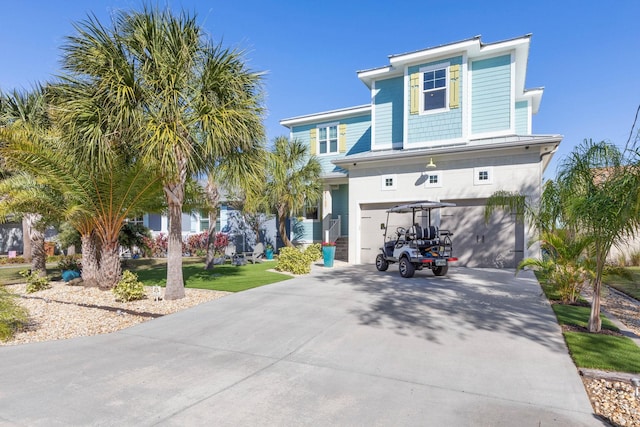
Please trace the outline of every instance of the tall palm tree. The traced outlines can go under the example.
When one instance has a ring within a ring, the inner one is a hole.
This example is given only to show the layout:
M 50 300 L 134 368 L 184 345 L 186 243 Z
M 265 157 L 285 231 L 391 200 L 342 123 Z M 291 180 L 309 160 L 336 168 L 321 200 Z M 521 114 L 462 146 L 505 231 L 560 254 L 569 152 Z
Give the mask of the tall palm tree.
M 0 114 L 0 124 L 2 139 L 7 139 L 9 134 L 19 135 L 23 138 L 35 139 L 44 138 L 50 131 L 51 125 L 47 109 L 45 97 L 45 90 L 41 85 L 30 91 L 23 91 L 15 90 L 6 94 L 0 94 L 1 103 Z M 44 245 L 44 230 L 46 226 L 45 220 L 40 212 L 29 210 L 29 205 L 21 203 L 29 193 L 22 192 L 18 199 L 13 198 L 13 208 L 20 208 L 24 210 L 13 212 L 22 215 L 24 251 L 26 258 L 31 260 L 33 271 L 37 271 L 42 276 L 46 276 L 46 255 Z M 21 186 L 27 178 L 23 175 L 20 179 L 9 182 L 6 188 L 21 191 Z M 18 187 L 11 187 L 14 183 Z M 37 207 L 37 202 L 32 205 Z
M 286 232 L 286 221 L 290 216 L 301 212 L 305 205 L 315 203 L 322 197 L 322 186 L 320 178 L 321 166 L 315 156 L 310 155 L 308 146 L 298 140 L 290 140 L 283 136 L 275 138 L 273 150 L 268 157 L 266 166 L 267 178 L 261 191 L 265 196 L 268 203 L 277 214 L 279 233 L 285 246 L 293 246 Z
M 211 43 L 193 16 L 183 13 L 176 17 L 169 10 L 145 9 L 141 12 L 119 12 L 108 29 L 92 17 L 75 26 L 79 35 L 68 38 L 65 48 L 64 64 L 68 79 L 94 86 L 109 106 L 105 112 L 112 124 L 124 123 L 128 138 L 120 136 L 115 144 L 128 144 L 133 148 L 132 153 L 152 168 L 161 178 L 167 203 L 169 220 L 169 237 L 166 299 L 177 299 L 185 296 L 182 269 L 182 214 L 187 178 L 205 172 L 217 163 L 211 161 L 250 148 L 263 134 L 260 88 L 261 75 L 247 69 L 241 52 L 227 49 Z M 113 149 L 112 140 L 97 138 L 92 146 L 99 154 Z

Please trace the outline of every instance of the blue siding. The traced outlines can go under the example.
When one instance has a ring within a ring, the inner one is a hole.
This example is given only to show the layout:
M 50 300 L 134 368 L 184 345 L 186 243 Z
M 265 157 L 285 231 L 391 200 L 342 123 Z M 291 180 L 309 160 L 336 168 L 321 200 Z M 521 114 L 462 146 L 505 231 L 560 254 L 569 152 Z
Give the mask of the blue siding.
M 516 134 L 521 135 L 526 135 L 530 133 L 528 126 L 528 101 L 520 101 L 515 103 L 515 122 Z
M 390 79 L 377 81 L 375 83 L 376 92 L 373 100 L 375 111 L 375 132 L 376 140 L 372 142 L 372 148 L 382 145 L 390 145 L 395 142 L 402 142 L 403 136 L 403 95 L 404 81 L 403 77 L 399 77 Z
M 307 242 L 320 241 L 322 233 L 322 221 L 300 221 L 296 218 L 291 218 L 292 231 L 291 240 L 294 242 Z
M 301 141 L 308 145 L 310 144 L 310 130 L 321 124 L 334 123 L 346 124 L 346 153 L 316 155 L 322 167 L 322 174 L 343 170 L 336 167 L 331 161 L 343 157 L 348 154 L 370 151 L 371 147 L 371 117 L 369 113 L 365 115 L 338 120 L 328 122 L 324 121 L 306 125 L 294 126 L 292 130 L 293 138 Z
M 349 213 L 348 206 L 348 185 L 344 184 L 339 186 L 339 190 L 332 190 L 332 217 L 336 219 L 338 215 L 341 215 L 341 234 L 344 236 L 348 235 L 348 217 Z
M 408 144 L 451 139 L 462 137 L 462 108 L 456 108 L 438 113 L 426 114 L 416 114 L 408 116 Z M 447 62 L 451 65 L 462 65 L 462 56 L 442 60 L 409 67 L 408 71 L 409 75 L 416 72 L 419 72 L 420 68 L 426 67 Z M 461 71 L 459 80 L 460 100 L 460 105 L 463 106 L 463 98 L 464 76 Z M 407 107 L 410 102 L 409 95 L 407 92 L 406 101 Z
M 510 130 L 511 92 L 511 55 L 502 56 L 483 60 L 473 61 L 471 66 L 472 74 L 472 97 L 471 101 L 472 129 L 473 134 L 496 131 Z

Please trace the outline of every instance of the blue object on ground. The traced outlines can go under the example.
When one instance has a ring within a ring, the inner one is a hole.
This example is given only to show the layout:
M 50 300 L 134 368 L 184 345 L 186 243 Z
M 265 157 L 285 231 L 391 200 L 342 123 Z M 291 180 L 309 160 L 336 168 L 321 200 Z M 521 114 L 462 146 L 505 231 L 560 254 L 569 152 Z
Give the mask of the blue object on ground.
M 73 279 L 81 277 L 80 276 L 80 272 L 79 272 L 75 270 L 64 270 L 62 273 L 62 278 L 64 282 L 68 282 Z

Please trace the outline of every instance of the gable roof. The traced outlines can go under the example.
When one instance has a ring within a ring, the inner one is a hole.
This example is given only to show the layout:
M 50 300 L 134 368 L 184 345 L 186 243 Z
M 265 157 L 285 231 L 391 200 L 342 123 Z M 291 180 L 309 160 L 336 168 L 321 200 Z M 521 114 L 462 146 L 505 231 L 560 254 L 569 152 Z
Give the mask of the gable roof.
M 514 52 L 515 70 L 515 87 L 517 100 L 530 100 L 533 114 L 537 113 L 544 88 L 525 90 L 525 84 L 531 33 L 523 36 L 491 43 L 483 43 L 480 35 L 475 37 L 460 41 L 400 54 L 389 55 L 389 65 L 357 72 L 358 77 L 370 90 L 375 80 L 404 76 L 406 67 L 417 64 L 436 61 L 440 59 L 444 59 L 459 55 L 466 55 L 468 59 L 479 59 Z

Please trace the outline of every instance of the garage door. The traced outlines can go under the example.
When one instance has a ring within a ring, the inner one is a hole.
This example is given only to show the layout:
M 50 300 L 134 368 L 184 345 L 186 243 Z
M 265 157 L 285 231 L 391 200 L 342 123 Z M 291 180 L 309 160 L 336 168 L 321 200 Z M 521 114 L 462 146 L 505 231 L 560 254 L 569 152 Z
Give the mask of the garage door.
M 381 229 L 381 224 L 386 224 L 387 218 L 386 210 L 394 206 L 411 202 L 397 202 L 390 204 L 361 204 L 360 240 L 360 262 L 364 264 L 371 263 L 375 263 L 375 259 L 382 246 L 384 237 L 384 229 Z M 410 212 L 405 214 L 392 214 L 390 218 L 390 222 L 388 226 L 389 234 L 395 236 L 395 232 L 398 227 L 407 227 L 411 225 L 412 216 Z
M 511 215 L 500 212 L 495 212 L 487 225 L 484 220 L 484 213 L 485 199 L 480 200 L 446 200 L 457 204 L 457 206 L 443 209 L 441 213 L 441 229 L 450 229 L 454 234 L 453 239 L 454 256 L 460 258 L 456 265 L 472 267 L 513 268 L 523 257 L 522 245 L 524 232 L 523 224 L 516 225 L 515 218 Z

